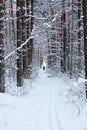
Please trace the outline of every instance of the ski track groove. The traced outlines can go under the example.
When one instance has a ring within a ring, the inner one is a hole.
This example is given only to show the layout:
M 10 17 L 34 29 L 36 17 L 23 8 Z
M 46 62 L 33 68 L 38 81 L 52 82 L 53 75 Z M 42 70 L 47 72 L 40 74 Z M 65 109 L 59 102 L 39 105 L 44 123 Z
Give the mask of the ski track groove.
M 50 130 L 55 130 L 53 129 L 58 130 L 62 130 L 61 125 L 59 119 L 58 113 L 57 110 L 58 112 L 56 104 L 56 100 L 57 96 L 56 98 L 56 92 L 53 90 L 55 90 L 54 86 L 55 88 L 54 84 L 51 84 L 51 87 L 49 84 L 50 97 L 49 96 L 50 100 L 50 104 L 49 109 L 50 107 L 49 112 L 49 120 Z M 55 121 L 52 120 L 53 118 L 54 120 Z

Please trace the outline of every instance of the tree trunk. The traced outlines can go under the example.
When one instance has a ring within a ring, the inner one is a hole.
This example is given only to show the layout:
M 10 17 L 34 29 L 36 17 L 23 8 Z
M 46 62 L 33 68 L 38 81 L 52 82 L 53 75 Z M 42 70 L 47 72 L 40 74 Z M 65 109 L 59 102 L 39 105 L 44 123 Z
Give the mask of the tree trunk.
M 72 10 L 71 23 L 71 29 L 70 42 L 70 78 L 72 78 L 73 74 L 73 49 L 74 35 L 74 30 L 73 32 L 74 27 L 73 29 L 74 23 L 74 1 L 72 0 L 72 6 L 71 4 L 72 8 L 71 6 Z
M 82 3 L 83 1 L 82 5 L 83 3 L 83 16 L 84 16 L 83 20 L 84 30 L 84 51 L 85 65 L 85 75 L 86 83 L 85 81 L 86 89 L 86 99 L 87 97 L 87 0 L 83 0 Z
M 65 26 L 66 19 L 65 6 L 65 0 L 63 0 L 62 3 L 62 8 L 61 21 L 62 37 L 62 41 L 61 45 L 62 44 L 61 46 L 62 52 L 60 52 L 64 54 L 61 54 L 62 58 L 61 56 L 61 72 L 65 73 L 66 71 L 66 24 Z
M 79 29 L 78 34 L 78 77 L 80 75 L 81 71 L 81 29 L 80 31 L 81 23 L 81 18 L 80 20 L 81 16 L 81 0 L 78 0 L 78 21 L 79 19 L 78 26 L 78 31 Z
M 5 92 L 5 75 L 4 77 L 5 69 L 5 65 L 4 62 L 5 64 L 4 59 L 4 4 L 3 0 L 0 0 L 0 92 Z
M 33 54 L 33 39 L 30 39 L 28 48 L 29 48 L 28 58 L 29 57 L 29 75 L 31 75 L 31 72 L 32 70 L 31 70 L 33 68 L 31 66 L 32 65 L 32 54 Z M 31 18 L 29 22 L 30 22 L 30 26 L 29 27 L 31 28 L 29 30 L 30 30 L 30 34 L 32 32 L 32 29 L 33 29 L 33 17 L 32 17 L 33 16 L 33 2 L 35 1 L 31 0 L 31 4 L 30 5 L 31 5 L 31 11 L 29 12 L 31 14 Z M 31 13 L 30 12 L 31 12 Z
M 26 1 L 22 0 L 22 43 L 24 43 L 27 39 L 27 21 L 26 23 L 27 18 L 27 14 Z M 23 46 L 23 76 L 26 80 L 28 77 L 28 45 L 27 44 Z
M 16 40 L 15 29 L 15 25 L 14 21 L 13 17 L 14 19 L 13 7 L 14 9 L 13 5 L 14 7 L 13 2 L 13 0 L 11 0 L 11 14 L 12 22 L 11 20 L 12 24 L 11 22 L 12 26 L 12 39 L 15 46 Z
M 17 0 L 17 47 L 20 47 L 22 43 L 22 18 L 21 20 L 22 14 L 21 5 L 21 1 L 19 0 Z M 21 49 L 17 51 L 17 86 L 20 87 L 23 85 L 23 50 Z
M 66 58 L 67 56 L 66 64 L 67 62 L 66 69 L 67 73 L 70 77 L 70 9 L 69 11 L 70 7 L 70 1 L 67 6 L 68 7 L 67 16 L 67 45 L 66 49 L 67 47 L 66 52 Z

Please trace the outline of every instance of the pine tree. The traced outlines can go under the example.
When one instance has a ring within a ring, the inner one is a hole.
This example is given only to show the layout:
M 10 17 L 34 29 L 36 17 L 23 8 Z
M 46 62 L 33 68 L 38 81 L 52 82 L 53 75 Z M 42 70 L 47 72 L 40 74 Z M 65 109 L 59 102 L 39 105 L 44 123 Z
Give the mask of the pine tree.
M 83 19 L 84 31 L 84 51 L 85 65 L 85 79 L 87 80 L 87 5 L 87 0 L 83 0 L 82 2 L 83 8 L 83 17 L 84 15 Z M 85 81 L 86 89 L 86 99 L 87 97 L 87 81 L 86 82 Z
M 26 23 L 27 19 L 27 14 L 26 1 L 22 0 L 22 8 L 21 6 L 22 10 L 22 43 L 24 43 L 27 39 L 27 21 Z M 23 46 L 23 77 L 27 79 L 28 77 L 28 44 L 27 44 Z
M 33 5 L 34 5 L 34 0 L 30 0 L 30 3 L 29 2 L 27 6 L 29 7 L 30 6 L 31 8 L 30 8 L 30 11 L 28 10 L 28 14 L 31 15 L 31 18 L 29 19 L 29 24 L 28 25 L 29 30 L 30 31 L 28 35 L 30 35 L 32 31 L 33 28 Z M 31 66 L 32 66 L 32 54 L 33 54 L 33 39 L 30 39 L 29 44 L 28 43 L 29 53 L 28 53 L 28 58 L 29 58 L 29 78 L 31 74 L 32 68 Z M 29 25 L 30 24 L 30 25 Z
M 78 0 L 78 22 L 79 20 L 78 25 L 78 77 L 80 75 L 81 71 L 81 28 L 80 30 L 81 26 L 81 22 L 82 24 L 81 19 L 81 0 Z
M 0 92 L 5 92 L 5 78 L 4 73 L 5 75 L 5 70 L 4 57 L 4 6 L 5 2 L 4 4 L 3 0 L 0 0 Z
M 21 5 L 22 7 L 22 1 L 18 0 L 17 1 L 17 48 L 21 46 L 22 42 L 22 10 Z M 23 49 L 21 49 L 17 51 L 17 86 L 20 87 L 23 85 Z
M 66 71 L 66 19 L 65 6 L 65 0 L 63 0 L 62 3 L 62 8 L 61 21 L 62 37 L 62 41 L 61 46 L 62 51 L 61 54 L 62 52 L 61 57 L 61 70 L 64 74 Z

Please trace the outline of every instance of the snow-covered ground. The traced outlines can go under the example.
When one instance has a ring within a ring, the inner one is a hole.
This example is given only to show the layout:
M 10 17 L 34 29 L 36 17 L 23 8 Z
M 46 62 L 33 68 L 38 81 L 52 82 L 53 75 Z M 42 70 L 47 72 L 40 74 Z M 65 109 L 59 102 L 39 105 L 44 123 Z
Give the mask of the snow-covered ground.
M 50 77 L 45 71 L 41 70 L 40 70 L 39 74 L 36 80 L 34 81 L 32 90 L 29 94 L 22 96 L 16 97 L 18 96 L 12 96 L 8 94 L 0 94 L 0 130 L 87 130 L 87 106 L 86 102 L 80 100 L 78 95 L 73 96 L 70 94 L 72 94 L 70 89 L 69 88 L 70 83 L 65 81 L 67 79 L 62 78 Z

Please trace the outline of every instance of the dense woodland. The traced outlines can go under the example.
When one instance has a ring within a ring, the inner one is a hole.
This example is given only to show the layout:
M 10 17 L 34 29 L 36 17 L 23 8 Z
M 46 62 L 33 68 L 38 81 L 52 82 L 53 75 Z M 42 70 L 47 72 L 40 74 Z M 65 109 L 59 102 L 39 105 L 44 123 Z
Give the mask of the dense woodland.
M 27 78 L 31 83 L 32 85 L 32 82 L 38 74 L 38 70 L 41 68 L 42 64 L 43 57 L 47 57 L 47 72 L 53 76 L 58 76 L 59 74 L 63 74 L 71 79 L 75 79 L 76 81 L 81 77 L 85 79 L 85 86 L 87 86 L 86 79 L 87 81 L 87 0 L 0 0 L 0 92 L 7 92 L 14 93 L 16 87 L 20 89 L 22 87 L 24 91 L 24 84 Z M 15 84 L 15 88 L 11 88 L 11 84 Z M 86 90 L 86 94 L 87 96 L 87 92 Z M 31 87 L 30 85 L 29 88 Z

